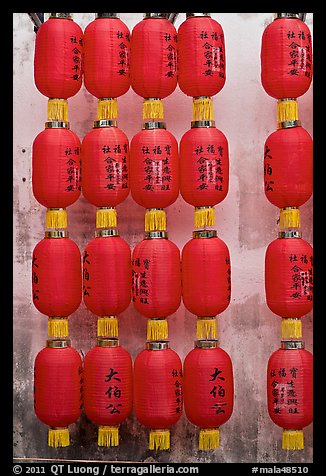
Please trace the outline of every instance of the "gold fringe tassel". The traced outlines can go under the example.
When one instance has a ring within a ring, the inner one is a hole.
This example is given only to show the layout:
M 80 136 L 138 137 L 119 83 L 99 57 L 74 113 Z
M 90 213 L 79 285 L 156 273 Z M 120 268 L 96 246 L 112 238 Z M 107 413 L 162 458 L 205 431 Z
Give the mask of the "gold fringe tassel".
M 217 325 L 216 318 L 214 317 L 198 317 L 197 319 L 196 330 L 196 334 L 199 339 L 213 339 L 217 338 Z
M 277 105 L 277 109 L 278 123 L 279 123 L 287 121 L 294 121 L 298 120 L 298 104 L 296 99 L 288 98 L 290 99 L 278 99 Z
M 107 119 L 116 119 L 118 115 L 118 106 L 117 99 L 115 98 L 100 98 L 102 99 L 98 99 L 98 107 L 97 112 L 98 116 L 98 120 Z
M 212 98 L 208 97 L 199 97 L 197 98 L 193 98 L 192 109 L 192 121 L 207 120 L 213 120 L 213 102 Z
M 280 230 L 282 230 L 290 228 L 299 228 L 300 226 L 300 212 L 298 207 L 285 207 L 280 209 Z
M 48 446 L 57 448 L 58 447 L 66 447 L 70 445 L 70 438 L 69 431 L 67 427 L 63 427 L 65 428 L 49 428 L 48 433 Z
M 282 339 L 302 338 L 302 322 L 300 319 L 290 318 L 282 318 L 281 327 L 281 335 Z
M 207 226 L 214 226 L 215 224 L 215 211 L 213 207 L 208 206 L 206 207 L 195 207 L 194 220 L 194 227 L 197 228 L 201 228 Z
M 96 211 L 96 228 L 112 228 L 117 227 L 117 213 L 115 208 L 113 207 L 99 207 Z
M 116 316 L 106 316 L 102 317 L 99 317 L 97 323 L 97 336 L 100 337 L 118 337 L 118 320 Z
M 68 102 L 66 99 L 52 98 L 48 100 L 48 120 L 51 121 L 61 121 L 68 122 Z
M 46 212 L 46 228 L 52 228 L 50 229 L 59 228 L 67 228 L 67 213 L 65 208 L 48 208 Z
M 304 434 L 302 430 L 283 430 L 282 437 L 282 449 L 287 450 L 300 450 L 304 449 Z
M 147 326 L 147 340 L 163 340 L 168 338 L 168 323 L 166 319 L 148 319 Z
M 170 449 L 170 431 L 168 430 L 151 430 L 149 436 L 149 449 L 152 450 L 166 450 Z
M 108 447 L 117 446 L 119 445 L 119 427 L 117 426 L 99 426 L 98 433 L 98 446 L 104 446 Z
M 220 444 L 220 432 L 219 428 L 216 428 L 212 429 L 200 429 L 199 438 L 199 450 L 210 450 L 214 449 L 219 448 Z
M 163 119 L 164 117 L 164 109 L 163 102 L 161 99 L 155 98 L 148 98 L 143 100 L 143 120 L 150 119 Z
M 48 336 L 51 337 L 59 338 L 64 337 L 68 337 L 68 318 L 53 317 L 49 317 L 48 320 Z
M 145 214 L 145 231 L 154 231 L 158 230 L 161 231 L 165 231 L 166 229 L 166 213 L 164 209 L 156 208 L 147 208 Z

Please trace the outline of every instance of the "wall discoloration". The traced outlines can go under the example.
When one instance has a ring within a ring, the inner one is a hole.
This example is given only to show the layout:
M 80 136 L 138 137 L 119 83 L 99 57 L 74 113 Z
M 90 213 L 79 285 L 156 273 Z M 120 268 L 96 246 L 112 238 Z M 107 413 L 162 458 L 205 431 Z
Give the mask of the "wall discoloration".
M 97 427 L 84 415 L 71 427 L 71 446 L 57 450 L 47 447 L 47 428 L 35 417 L 33 407 L 33 368 L 36 355 L 44 347 L 47 337 L 47 318 L 37 311 L 31 300 L 31 258 L 34 247 L 44 236 L 45 210 L 33 197 L 31 185 L 31 146 L 36 135 L 43 130 L 46 119 L 47 99 L 38 92 L 33 81 L 33 62 L 35 34 L 27 13 L 15 13 L 13 17 L 14 101 L 14 181 L 13 185 L 14 241 L 14 439 L 14 457 L 187 463 L 216 462 L 312 462 L 312 425 L 305 429 L 305 450 L 298 452 L 284 452 L 281 448 L 281 429 L 273 424 L 267 413 L 265 372 L 269 355 L 280 346 L 280 318 L 270 311 L 265 303 L 264 278 L 264 256 L 267 245 L 277 237 L 278 210 L 269 203 L 264 194 L 263 183 L 263 149 L 266 138 L 276 127 L 276 103 L 262 88 L 260 80 L 260 47 L 263 30 L 273 18 L 273 13 L 211 14 L 223 27 L 226 42 L 227 80 L 224 88 L 214 99 L 214 114 L 217 128 L 224 132 L 229 142 L 230 164 L 230 180 L 228 197 L 215 208 L 217 232 L 230 249 L 232 289 L 230 306 L 218 317 L 218 333 L 221 347 L 229 353 L 233 363 L 235 386 L 234 412 L 229 421 L 221 427 L 221 447 L 213 452 L 198 451 L 198 429 L 188 421 L 185 414 L 171 431 L 171 450 L 166 452 L 148 451 L 148 430 L 137 421 L 134 413 L 120 426 L 121 445 L 116 448 L 103 449 L 97 446 Z M 94 236 L 96 208 L 81 195 L 80 199 L 67 209 L 69 235 L 77 244 L 82 255 L 87 244 Z M 182 360 L 194 348 L 196 319 L 181 303 L 180 309 L 168 317 L 170 344 Z M 69 317 L 69 331 L 73 346 L 84 356 L 96 343 L 97 319 L 82 302 L 78 310 Z M 133 358 L 144 348 L 147 321 L 131 305 L 118 317 L 120 341 Z M 194 209 L 180 197 L 167 210 L 168 237 L 181 249 L 192 238 Z M 69 100 L 69 119 L 71 128 L 81 140 L 92 127 L 97 114 L 97 102 L 83 86 L 79 93 Z M 179 142 L 183 134 L 190 128 L 192 100 L 178 89 L 164 101 L 166 126 Z M 132 249 L 144 238 L 144 210 L 129 197 L 117 207 L 119 232 Z M 118 100 L 118 125 L 130 139 L 141 129 L 142 99 L 130 90 Z M 312 134 L 312 87 L 298 102 L 301 124 Z M 312 198 L 301 209 L 303 238 L 312 243 Z M 308 350 L 312 350 L 312 313 L 302 318 L 304 341 Z M 142 13 L 122 13 L 121 18 L 131 30 L 142 18 Z M 83 29 L 95 18 L 93 13 L 76 13 L 73 18 Z M 176 28 L 185 20 L 185 14 L 178 14 Z M 307 23 L 312 31 L 312 14 L 307 14 Z

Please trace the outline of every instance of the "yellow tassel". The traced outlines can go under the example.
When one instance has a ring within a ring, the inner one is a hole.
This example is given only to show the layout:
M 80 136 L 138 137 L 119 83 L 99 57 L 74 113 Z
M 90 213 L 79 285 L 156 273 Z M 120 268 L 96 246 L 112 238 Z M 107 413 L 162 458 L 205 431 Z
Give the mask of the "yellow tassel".
M 98 99 L 98 120 L 107 119 L 116 119 L 118 115 L 118 106 L 117 99 L 115 98 L 101 98 L 103 99 Z
M 210 450 L 214 449 L 219 448 L 220 444 L 220 432 L 219 428 L 215 428 L 211 429 L 200 429 L 199 440 L 199 450 Z
M 119 427 L 117 426 L 99 426 L 98 433 L 98 446 L 104 446 L 108 447 L 117 446 L 119 445 Z
M 300 226 L 300 212 L 298 207 L 285 207 L 280 209 L 280 230 L 282 230 L 290 228 L 299 228 Z
M 68 122 L 68 101 L 65 99 L 54 98 L 48 100 L 48 120 L 51 121 L 61 121 Z
M 143 100 L 143 120 L 150 119 L 163 119 L 164 117 L 164 108 L 162 100 L 161 100 L 157 98 L 148 98 Z
M 147 326 L 147 340 L 163 340 L 168 338 L 168 323 L 166 319 L 148 319 Z
M 97 336 L 100 337 L 118 337 L 118 320 L 116 316 L 106 316 L 102 317 L 99 317 L 97 323 Z
M 152 450 L 166 450 L 170 449 L 170 431 L 168 430 L 151 430 L 149 436 L 149 449 Z
M 48 320 L 48 336 L 51 337 L 55 337 L 59 338 L 64 337 L 68 337 L 68 318 L 53 317 L 49 317 Z
M 48 433 L 48 446 L 57 448 L 58 447 L 66 447 L 70 445 L 70 438 L 69 431 L 67 427 L 63 427 L 65 428 L 49 428 Z
M 199 97 L 197 98 L 193 98 L 192 111 L 192 121 L 207 120 L 213 120 L 213 102 L 212 98 L 208 97 Z
M 67 213 L 65 208 L 48 208 L 46 212 L 46 228 L 52 228 L 50 229 L 61 228 L 67 228 Z
M 145 216 L 145 231 L 154 231 L 158 230 L 161 231 L 165 231 L 166 229 L 166 213 L 164 209 L 156 208 L 148 208 L 150 209 L 146 209 Z
M 115 208 L 113 207 L 99 207 L 96 211 L 96 228 L 112 228 L 117 227 L 117 213 Z
M 282 318 L 281 329 L 281 333 L 282 339 L 302 338 L 302 322 L 300 319 Z
M 217 338 L 217 325 L 216 318 L 214 317 L 209 317 L 201 318 L 203 317 L 198 317 L 197 319 L 196 332 L 198 338 L 201 339 L 213 339 Z
M 208 206 L 206 207 L 195 207 L 194 220 L 194 227 L 197 228 L 201 228 L 207 226 L 214 226 L 215 224 L 215 211 L 213 207 Z
M 298 120 L 298 104 L 296 99 L 289 99 L 281 100 L 283 99 L 278 99 L 277 105 L 277 109 L 278 123 L 284 122 L 287 121 L 294 121 Z
M 304 434 L 302 430 L 283 430 L 282 437 L 282 449 L 287 450 L 300 450 L 304 449 Z

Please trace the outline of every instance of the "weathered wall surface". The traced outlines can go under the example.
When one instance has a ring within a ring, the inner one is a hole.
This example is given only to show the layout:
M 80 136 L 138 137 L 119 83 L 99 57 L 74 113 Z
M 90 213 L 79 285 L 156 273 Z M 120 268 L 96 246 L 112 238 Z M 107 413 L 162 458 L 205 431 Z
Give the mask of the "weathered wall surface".
M 226 44 L 227 80 L 223 89 L 214 99 L 215 125 L 228 137 L 230 158 L 230 183 L 228 197 L 216 208 L 217 235 L 226 242 L 230 250 L 232 271 L 232 290 L 231 303 L 218 319 L 220 345 L 228 352 L 233 361 L 235 384 L 235 403 L 232 418 L 221 428 L 221 447 L 213 452 L 198 452 L 197 447 L 198 430 L 183 416 L 171 433 L 171 452 L 151 452 L 148 448 L 148 431 L 140 425 L 132 414 L 121 427 L 121 443 L 118 448 L 104 449 L 97 447 L 97 428 L 84 415 L 71 428 L 71 447 L 58 450 L 48 448 L 46 442 L 47 427 L 35 418 L 33 407 L 33 367 L 36 354 L 45 344 L 47 336 L 47 319 L 36 310 L 31 299 L 31 257 L 33 248 L 44 236 L 45 210 L 33 197 L 31 183 L 31 149 L 34 138 L 43 129 L 47 116 L 47 99 L 38 92 L 33 82 L 33 64 L 35 33 L 27 13 L 14 13 L 13 18 L 14 65 L 13 74 L 14 96 L 13 186 L 14 192 L 14 402 L 14 456 L 21 458 L 55 458 L 124 461 L 181 462 L 310 462 L 313 458 L 312 425 L 305 429 L 305 450 L 292 453 L 281 450 L 281 429 L 274 425 L 268 416 L 266 398 L 266 368 L 269 355 L 280 346 L 280 319 L 269 310 L 265 302 L 264 285 L 264 256 L 266 247 L 278 234 L 278 210 L 265 199 L 263 184 L 263 151 L 266 137 L 276 129 L 276 101 L 266 94 L 260 83 L 260 47 L 263 30 L 273 18 L 273 13 L 213 13 L 212 17 L 220 22 L 224 30 Z M 69 233 L 82 252 L 94 235 L 95 208 L 82 197 L 68 209 Z M 189 313 L 182 304 L 177 312 L 169 318 L 170 345 L 183 359 L 193 347 L 195 336 L 195 316 Z M 166 125 L 178 141 L 190 127 L 192 100 L 178 89 L 164 101 Z M 146 320 L 134 310 L 132 303 L 119 319 L 120 342 L 134 358 L 143 349 L 146 336 Z M 96 101 L 83 86 L 79 93 L 69 100 L 69 117 L 71 128 L 81 139 L 91 129 L 97 113 Z M 180 198 L 166 210 L 169 236 L 181 249 L 193 234 L 193 209 Z M 70 318 L 70 334 L 72 345 L 84 355 L 96 342 L 96 318 L 83 304 Z M 143 238 L 144 210 L 129 197 L 118 209 L 118 225 L 121 236 L 133 247 Z M 118 125 L 131 139 L 141 128 L 142 100 L 131 89 L 118 100 Z M 312 87 L 306 94 L 298 99 L 299 115 L 303 125 L 312 135 Z M 303 238 L 312 243 L 312 198 L 300 208 Z M 306 348 L 312 351 L 312 314 L 303 317 L 303 332 Z M 121 18 L 131 30 L 142 18 L 142 13 L 122 13 Z M 74 13 L 74 20 L 84 29 L 94 18 L 94 13 Z M 174 24 L 177 28 L 186 19 L 183 12 Z M 312 32 L 312 14 L 307 13 L 307 23 Z

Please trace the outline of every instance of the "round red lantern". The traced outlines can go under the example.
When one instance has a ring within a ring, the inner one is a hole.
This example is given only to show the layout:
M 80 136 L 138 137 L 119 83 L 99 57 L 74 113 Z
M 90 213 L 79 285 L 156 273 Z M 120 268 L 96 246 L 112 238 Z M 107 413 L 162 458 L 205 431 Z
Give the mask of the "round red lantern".
M 97 339 L 97 345 L 86 353 L 84 364 L 84 372 L 83 393 L 84 409 L 86 416 L 93 422 L 99 426 L 98 435 L 98 446 L 119 446 L 119 426 L 131 414 L 132 408 L 132 360 L 129 354 L 119 343 L 118 339 L 110 339 Z
M 295 13 L 277 13 L 275 18 L 265 29 L 262 36 L 261 53 L 261 82 L 267 94 L 276 99 L 283 98 L 298 98 L 307 92 L 311 84 L 313 71 L 313 60 L 311 34 L 309 28 L 302 19 L 305 14 Z
M 69 340 L 48 340 L 46 346 L 37 354 L 34 365 L 34 408 L 37 418 L 49 427 L 48 434 L 48 445 L 52 447 L 64 447 L 70 445 L 70 438 L 68 426 L 77 421 L 81 414 L 82 404 L 81 384 L 82 362 L 80 355 L 71 345 Z
M 159 121 L 157 122 L 145 122 L 142 130 L 133 137 L 130 144 L 130 182 L 131 194 L 136 203 L 146 208 L 145 223 L 145 231 L 164 230 L 166 229 L 165 213 L 162 209 L 174 203 L 178 197 L 179 191 L 179 168 L 178 145 L 176 139 L 170 132 L 166 130 L 164 122 Z
M 298 207 L 302 205 L 311 197 L 313 188 L 313 142 L 311 136 L 304 128 L 299 125 L 294 125 L 294 127 L 282 127 L 270 134 L 265 142 L 264 159 L 264 176 L 265 194 L 268 200 L 274 205 L 279 208 L 292 207 Z
M 175 312 L 179 307 L 181 303 L 181 277 L 180 254 L 179 248 L 173 242 L 169 240 L 167 232 L 146 232 L 144 240 L 137 244 L 132 253 L 132 299 L 135 309 L 141 314 L 149 319 L 147 326 L 147 338 L 155 340 L 166 339 L 168 335 L 168 326 L 165 318 Z
M 169 348 L 169 342 L 165 341 L 156 341 L 154 342 L 147 342 L 145 349 L 138 354 L 134 362 L 134 409 L 137 420 L 146 427 L 150 429 L 149 442 L 149 449 L 162 450 L 166 450 L 170 449 L 170 428 L 177 423 L 181 416 L 183 407 L 182 376 L 182 363 L 180 358 L 176 352 Z
M 181 90 L 184 94 L 192 97 L 216 95 L 224 86 L 226 78 L 226 59 L 223 28 L 216 20 L 212 19 L 210 13 L 187 13 L 185 21 L 180 26 L 178 30 L 178 83 Z
M 197 336 L 200 338 L 216 337 L 216 323 L 215 316 L 222 313 L 228 306 L 230 302 L 231 290 L 231 277 L 230 256 L 228 248 L 224 241 L 217 237 L 216 230 L 202 230 L 193 232 L 193 238 L 184 245 L 181 255 L 182 279 L 182 294 L 183 302 L 187 310 L 197 316 Z
M 143 20 L 136 24 L 132 31 L 130 46 L 131 50 L 130 61 L 130 81 L 132 89 L 140 96 L 144 98 L 157 98 L 162 99 L 170 95 L 175 89 L 177 85 L 177 32 L 175 26 L 167 18 L 168 14 L 160 13 L 145 13 Z
M 275 351 L 269 358 L 267 370 L 267 396 L 269 416 L 275 424 L 283 428 L 282 441 L 282 449 L 291 450 L 299 450 L 304 448 L 304 437 L 303 428 L 309 425 L 313 420 L 313 357 L 312 353 L 305 349 L 303 341 L 282 341 L 281 348 Z
M 32 183 L 33 193 L 37 201 L 48 209 L 46 215 L 46 228 L 63 228 L 67 227 L 67 218 L 66 207 L 72 205 L 79 198 L 81 191 L 81 162 L 80 157 L 81 147 L 81 143 L 78 137 L 74 132 L 70 130 L 68 122 L 60 121 L 49 121 L 45 123 L 45 129 L 37 135 L 33 142 L 32 151 Z
M 126 25 L 119 17 L 117 13 L 96 13 L 96 18 L 92 22 L 88 24 L 84 31 L 84 83 L 88 92 L 99 99 L 104 98 L 116 98 L 126 93 L 130 86 L 129 68 L 130 46 L 130 33 L 129 29 Z
M 199 441 L 199 450 L 208 450 L 218 448 L 220 443 L 220 434 L 219 427 L 229 420 L 233 411 L 234 390 L 232 362 L 227 352 L 220 348 L 217 340 L 199 340 L 195 342 L 195 348 L 186 355 L 184 362 L 184 378 L 183 385 L 185 412 L 189 421 L 200 428 Z
M 81 257 L 79 249 L 76 243 L 70 239 L 67 231 L 46 231 L 43 239 L 34 247 L 32 258 L 32 288 L 33 302 L 36 308 L 42 313 L 49 317 L 48 324 L 48 330 L 49 336 L 55 337 L 68 336 L 68 316 L 77 310 L 81 302 L 82 296 L 82 288 Z
M 186 202 L 195 207 L 195 227 L 198 228 L 205 225 L 212 226 L 214 223 L 214 206 L 223 201 L 228 193 L 229 183 L 229 162 L 228 143 L 227 139 L 223 133 L 215 127 L 215 121 L 192 121 L 191 128 L 182 137 L 180 141 L 180 191 L 183 198 Z
M 311 311 L 313 307 L 313 250 L 310 244 L 301 238 L 301 232 L 297 231 L 285 231 L 279 233 L 278 238 L 271 242 L 266 249 L 265 258 L 265 285 L 266 301 L 270 310 L 276 314 L 282 317 L 282 338 L 301 337 L 301 322 L 297 319 Z
M 116 316 L 126 310 L 130 303 L 131 299 L 131 251 L 129 246 L 125 240 L 119 236 L 118 229 L 104 229 L 96 231 L 95 236 L 86 246 L 83 257 L 83 299 L 86 306 L 91 312 L 99 316 L 98 323 L 98 335 L 103 336 L 118 336 L 118 322 Z
M 117 127 L 117 121 L 113 120 L 95 120 L 93 129 L 86 134 L 82 142 L 82 151 L 83 183 L 82 192 L 84 196 L 89 202 L 98 207 L 96 215 L 96 227 L 100 228 L 117 227 L 117 222 L 116 211 L 115 207 L 127 198 L 129 191 L 129 141 L 125 133 Z

